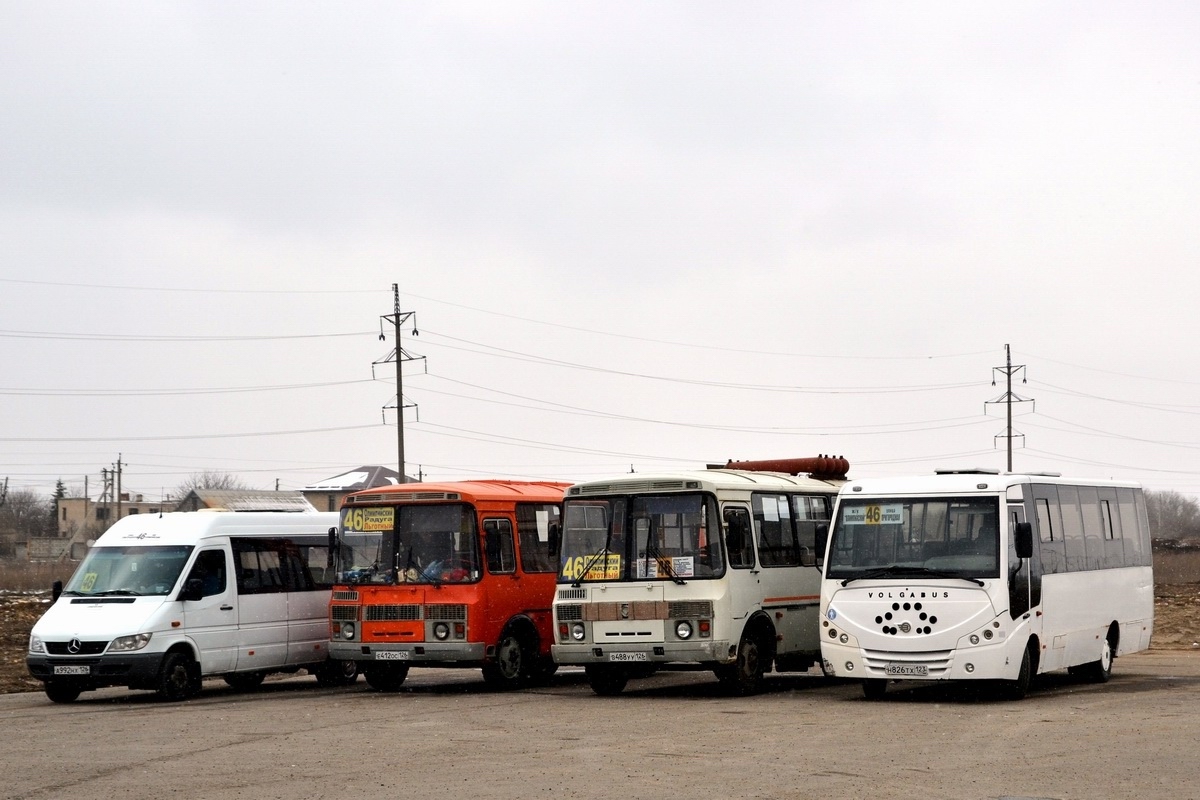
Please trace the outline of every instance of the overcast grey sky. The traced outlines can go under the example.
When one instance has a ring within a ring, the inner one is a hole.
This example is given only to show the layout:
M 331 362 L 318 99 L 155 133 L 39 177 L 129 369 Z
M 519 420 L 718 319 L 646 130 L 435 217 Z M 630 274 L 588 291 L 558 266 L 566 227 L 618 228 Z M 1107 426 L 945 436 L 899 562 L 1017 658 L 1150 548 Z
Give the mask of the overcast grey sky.
M 1003 391 L 990 383 L 1009 343 L 1021 373 L 1014 468 L 1141 480 L 1150 488 L 1200 495 L 1200 359 L 1197 318 L 1200 180 L 1200 4 L 1179 3 L 229 2 L 0 2 L 0 483 L 50 493 L 57 479 L 97 493 L 100 469 L 123 459 L 125 489 L 155 499 L 196 471 L 230 471 L 252 486 L 298 488 L 362 464 L 396 464 L 394 377 L 379 330 L 398 283 L 403 311 L 416 311 L 402 346 L 425 359 L 405 366 L 407 472 L 437 479 L 501 476 L 574 480 L 739 459 L 842 453 L 858 477 L 928 472 L 941 467 L 1005 467 Z

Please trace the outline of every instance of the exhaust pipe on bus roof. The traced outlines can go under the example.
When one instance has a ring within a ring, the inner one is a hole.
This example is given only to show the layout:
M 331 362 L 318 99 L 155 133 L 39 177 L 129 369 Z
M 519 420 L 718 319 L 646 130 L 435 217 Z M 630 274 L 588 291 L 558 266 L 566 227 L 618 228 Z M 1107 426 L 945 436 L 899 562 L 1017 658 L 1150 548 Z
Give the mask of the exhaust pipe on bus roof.
M 747 461 L 730 461 L 723 465 L 710 465 L 710 468 L 779 472 L 794 475 L 806 473 L 816 480 L 840 480 L 846 478 L 849 468 L 849 461 L 843 456 L 820 455 L 814 458 L 801 458 Z

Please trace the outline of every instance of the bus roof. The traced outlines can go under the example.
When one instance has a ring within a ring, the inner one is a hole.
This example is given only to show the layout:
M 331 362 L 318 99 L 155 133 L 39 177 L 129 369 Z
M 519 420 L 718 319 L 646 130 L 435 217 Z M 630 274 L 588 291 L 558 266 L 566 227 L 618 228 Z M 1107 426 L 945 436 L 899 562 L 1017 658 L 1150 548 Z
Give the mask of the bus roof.
M 569 482 L 521 481 L 495 479 L 480 480 L 399 484 L 363 490 L 347 495 L 342 505 L 431 501 L 494 501 L 501 500 L 545 502 L 560 502 Z
M 1140 484 L 1130 481 L 1065 477 L 1043 473 L 1000 473 L 977 470 L 947 472 L 930 475 L 858 479 L 847 482 L 841 492 L 850 498 L 859 494 L 865 495 L 898 494 L 904 495 L 927 494 L 992 492 L 1005 491 L 1009 486 L 1035 483 L 1140 488 Z
M 627 474 L 606 479 L 575 484 L 567 490 L 567 498 L 617 494 L 632 494 L 683 491 L 714 491 L 719 489 L 745 491 L 816 491 L 833 494 L 844 482 L 840 480 L 822 480 L 776 472 L 727 469 L 704 469 L 654 473 Z
M 329 528 L 337 525 L 337 514 L 332 512 L 289 512 L 267 511 L 240 512 L 226 511 L 198 511 L 155 514 L 134 514 L 119 519 L 97 539 L 94 545 L 98 547 L 139 545 L 194 545 L 204 539 L 215 537 L 256 535 L 267 536 L 325 535 Z

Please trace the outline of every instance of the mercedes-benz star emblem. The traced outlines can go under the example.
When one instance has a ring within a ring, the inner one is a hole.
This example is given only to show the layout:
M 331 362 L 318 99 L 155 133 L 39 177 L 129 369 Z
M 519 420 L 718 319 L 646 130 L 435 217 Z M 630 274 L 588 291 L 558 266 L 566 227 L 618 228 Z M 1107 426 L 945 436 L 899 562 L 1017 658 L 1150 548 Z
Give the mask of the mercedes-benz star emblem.
M 81 651 L 82 645 L 81 641 L 77 638 L 73 638 L 67 645 L 67 649 L 69 653 L 76 654 Z

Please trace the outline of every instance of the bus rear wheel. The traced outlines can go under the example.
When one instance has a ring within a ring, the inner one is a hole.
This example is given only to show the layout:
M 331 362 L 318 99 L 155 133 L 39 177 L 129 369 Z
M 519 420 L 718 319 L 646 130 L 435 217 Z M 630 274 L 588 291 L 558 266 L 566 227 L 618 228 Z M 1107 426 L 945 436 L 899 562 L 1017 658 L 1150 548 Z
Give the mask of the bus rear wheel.
M 516 634 L 510 631 L 503 634 L 496 648 L 495 661 L 483 665 L 482 670 L 485 681 L 490 685 L 499 689 L 513 689 L 522 687 L 529 678 L 532 668 L 530 650 Z
M 621 666 L 601 665 L 586 665 L 585 674 L 590 686 L 594 693 L 600 696 L 615 696 L 620 694 L 627 684 L 629 677 L 627 670 Z
M 359 673 L 358 663 L 352 660 L 330 659 L 314 670 L 314 675 L 319 686 L 326 687 L 353 685 L 356 681 Z
M 1110 636 L 1103 641 L 1100 659 L 1079 666 L 1069 671 L 1079 675 L 1085 680 L 1096 683 L 1106 683 L 1110 680 L 1114 657 L 1114 646 Z
M 399 691 L 407 676 L 409 669 L 408 665 L 390 664 L 379 664 L 373 663 L 365 669 L 366 682 L 374 689 L 383 692 L 394 692 Z
M 226 684 L 235 689 L 241 691 L 249 691 L 258 688 L 263 682 L 265 678 L 265 672 L 244 672 L 240 673 L 234 673 L 224 676 L 224 680 Z

